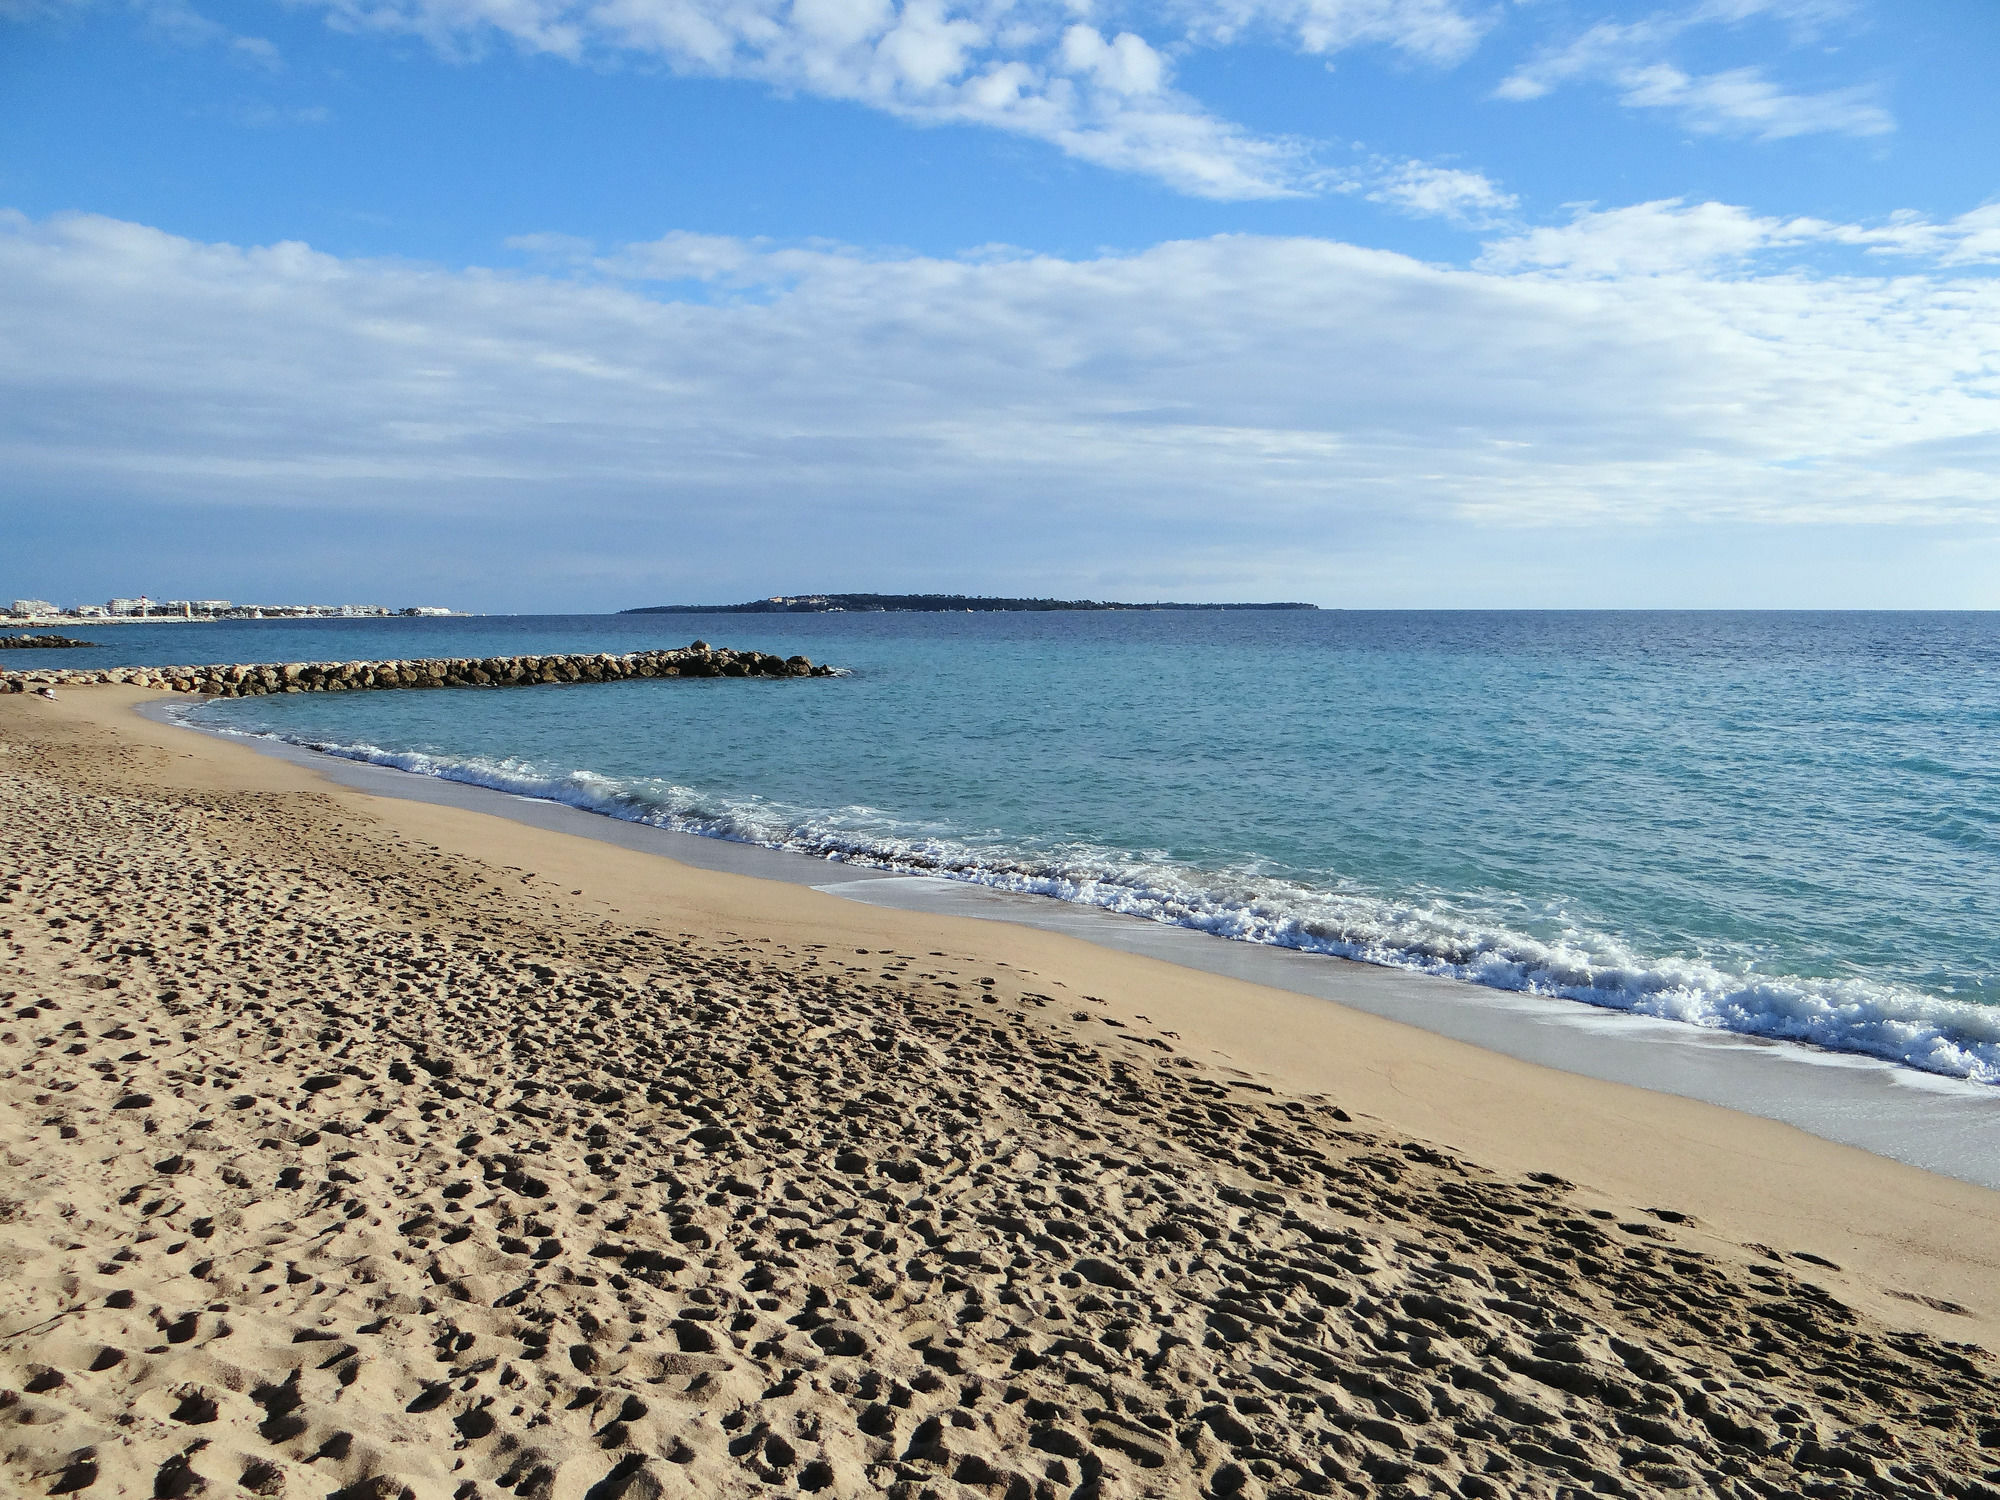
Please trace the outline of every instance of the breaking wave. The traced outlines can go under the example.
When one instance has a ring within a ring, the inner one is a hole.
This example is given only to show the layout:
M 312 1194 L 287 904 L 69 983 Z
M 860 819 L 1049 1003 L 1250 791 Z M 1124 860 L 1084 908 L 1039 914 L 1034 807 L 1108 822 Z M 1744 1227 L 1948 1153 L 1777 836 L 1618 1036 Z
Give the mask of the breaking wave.
M 1881 982 L 1755 974 L 1702 959 L 1641 955 L 1610 935 L 1570 929 L 1557 940 L 1528 934 L 1456 897 L 1392 895 L 1318 888 L 1248 868 L 1196 868 L 1160 858 L 1075 843 L 1039 848 L 913 824 L 865 806 L 820 810 L 789 808 L 761 799 L 720 799 L 659 778 L 621 780 L 578 769 L 556 774 L 519 760 L 448 756 L 233 729 L 251 737 L 281 740 L 343 758 L 561 804 L 636 823 L 898 872 L 928 875 L 1081 904 L 1242 941 L 1318 953 L 1699 1026 L 1879 1058 L 1938 1075 L 2000 1084 L 2000 1010 Z

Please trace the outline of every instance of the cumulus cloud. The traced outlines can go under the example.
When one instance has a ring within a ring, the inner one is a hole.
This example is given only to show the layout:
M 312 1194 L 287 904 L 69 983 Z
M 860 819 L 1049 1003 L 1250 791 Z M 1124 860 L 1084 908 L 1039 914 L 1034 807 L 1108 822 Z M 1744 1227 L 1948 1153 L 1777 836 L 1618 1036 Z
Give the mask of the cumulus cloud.
M 1999 400 L 1991 365 L 2000 289 L 1989 277 L 1644 274 L 1604 256 L 1590 276 L 1553 274 L 1550 241 L 1466 271 L 1324 240 L 1225 236 L 1079 260 L 1027 254 L 959 260 L 680 235 L 603 251 L 551 241 L 561 272 L 536 276 L 341 259 L 292 242 L 251 248 L 201 243 L 104 217 L 0 218 L 0 459 L 13 493 L 56 506 L 113 493 L 129 504 L 352 518 L 350 534 L 383 546 L 421 522 L 453 517 L 485 549 L 591 548 L 601 557 L 738 558 L 746 537 L 800 575 L 858 559 L 1013 551 L 1022 577 L 1198 554 L 1240 570 L 1311 567 L 1302 539 L 1358 527 L 2000 522 Z M 1654 209 L 1648 225 L 1680 214 L 1707 257 L 1804 230 L 1730 215 Z M 1635 239 L 1646 225 L 1603 215 L 1578 232 Z
M 1707 25 L 1738 25 L 1761 16 L 1788 21 L 1805 36 L 1846 13 L 1849 7 L 1812 0 L 1709 0 L 1687 11 L 1657 13 L 1632 22 L 1598 22 L 1566 44 L 1546 50 L 1509 74 L 1495 90 L 1495 98 L 1518 102 L 1535 100 L 1566 84 L 1587 80 L 1611 85 L 1624 107 L 1671 112 L 1690 131 L 1776 140 L 1821 132 L 1871 138 L 1894 131 L 1896 122 L 1870 85 L 1815 92 L 1789 89 L 1774 81 L 1763 67 L 1746 66 L 1693 74 L 1666 57 L 1667 50 L 1688 32 Z
M 1153 176 L 1184 192 L 1217 199 L 1273 198 L 1300 191 L 1309 171 L 1304 143 L 1259 135 L 1216 115 L 1173 85 L 1175 49 L 1260 39 L 1316 55 L 1362 45 L 1386 46 L 1439 65 L 1457 61 L 1476 43 L 1483 25 L 1452 0 L 1192 0 L 1133 15 L 1133 25 L 1103 25 L 1080 0 L 314 0 L 342 27 L 420 34 L 448 52 L 463 53 L 500 37 L 521 48 L 578 60 L 623 55 L 660 59 L 681 72 L 745 79 L 876 108 L 917 123 L 982 125 L 1046 141 L 1079 160 Z
M 1168 65 L 1162 55 L 1136 34 L 1126 31 L 1109 40 L 1094 28 L 1080 23 L 1069 27 L 1063 34 L 1060 49 L 1061 65 L 1073 75 L 1085 77 L 1114 95 L 1129 97 L 1159 93 L 1164 84 Z

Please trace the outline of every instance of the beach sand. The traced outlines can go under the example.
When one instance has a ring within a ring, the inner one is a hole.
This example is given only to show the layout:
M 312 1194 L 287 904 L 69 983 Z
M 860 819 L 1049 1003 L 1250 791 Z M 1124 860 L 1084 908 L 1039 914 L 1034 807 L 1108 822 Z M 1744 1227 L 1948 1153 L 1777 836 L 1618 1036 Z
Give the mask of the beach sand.
M 2000 1196 L 1711 1106 L 1545 1070 L 1335 1006 L 1011 926 L 888 911 L 424 803 L 365 797 L 280 760 L 136 717 L 144 692 L 110 687 L 0 700 L 0 1152 L 0 1489 L 32 1494 L 581 1500 L 781 1493 L 1009 1496 L 1460 1494 L 2000 1495 L 2000 1363 Z

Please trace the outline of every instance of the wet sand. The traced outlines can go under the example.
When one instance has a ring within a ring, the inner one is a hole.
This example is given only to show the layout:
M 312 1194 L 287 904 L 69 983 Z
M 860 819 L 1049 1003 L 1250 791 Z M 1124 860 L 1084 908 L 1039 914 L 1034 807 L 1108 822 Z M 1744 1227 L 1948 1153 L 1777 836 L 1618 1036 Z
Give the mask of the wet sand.
M 1013 926 L 877 908 L 434 805 L 364 796 L 289 763 L 136 718 L 140 691 L 111 687 L 0 701 L 6 875 L 0 881 L 0 1139 L 9 1167 L 0 1195 L 0 1482 L 30 1494 L 630 1497 L 786 1492 L 955 1496 L 1658 1493 L 1980 1493 L 1999 1456 L 2000 1394 L 1990 1347 L 2000 1318 L 2000 1196 L 1729 1110 L 1539 1067 L 1316 1000 Z

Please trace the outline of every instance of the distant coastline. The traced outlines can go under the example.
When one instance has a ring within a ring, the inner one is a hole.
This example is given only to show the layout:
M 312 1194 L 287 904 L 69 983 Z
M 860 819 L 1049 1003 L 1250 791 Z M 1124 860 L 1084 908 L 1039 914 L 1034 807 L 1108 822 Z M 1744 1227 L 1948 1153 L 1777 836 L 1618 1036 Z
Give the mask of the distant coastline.
M 59 606 L 47 600 L 15 599 L 10 606 L 0 608 L 0 625 L 28 627 L 237 622 L 268 619 L 297 620 L 337 620 L 399 618 L 465 617 L 466 612 L 439 606 L 413 606 L 394 608 L 378 605 L 238 605 L 226 600 L 160 600 L 140 599 L 114 599 L 103 605 Z
M 991 612 L 1315 610 L 1317 605 L 1299 602 L 1237 603 L 1124 602 L 936 594 L 843 593 L 772 597 L 728 605 L 659 605 L 622 610 L 621 614 L 738 614 L 872 612 Z

